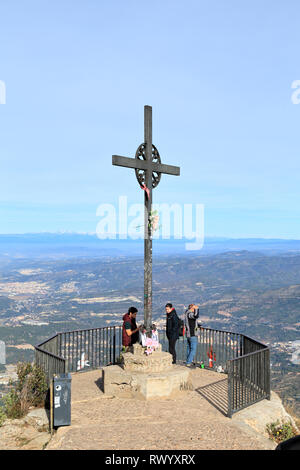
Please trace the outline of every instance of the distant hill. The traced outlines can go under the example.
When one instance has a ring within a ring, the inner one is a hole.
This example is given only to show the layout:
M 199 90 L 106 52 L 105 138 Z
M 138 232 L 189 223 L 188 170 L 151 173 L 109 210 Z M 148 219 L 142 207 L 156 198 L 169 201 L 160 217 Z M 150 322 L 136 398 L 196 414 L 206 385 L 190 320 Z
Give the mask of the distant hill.
M 63 259 L 77 257 L 96 257 L 143 256 L 143 240 L 129 240 L 113 239 L 99 240 L 96 235 L 70 233 L 37 233 L 35 234 L 24 234 L 0 235 L 0 259 L 36 258 Z M 186 251 L 186 244 L 193 241 L 184 239 L 180 240 L 174 239 L 165 240 L 159 239 L 153 241 L 153 256 L 160 255 L 177 254 L 190 256 L 222 253 L 240 251 L 258 252 L 263 254 L 300 253 L 300 240 L 268 239 L 231 239 L 206 237 L 203 248 L 198 251 Z

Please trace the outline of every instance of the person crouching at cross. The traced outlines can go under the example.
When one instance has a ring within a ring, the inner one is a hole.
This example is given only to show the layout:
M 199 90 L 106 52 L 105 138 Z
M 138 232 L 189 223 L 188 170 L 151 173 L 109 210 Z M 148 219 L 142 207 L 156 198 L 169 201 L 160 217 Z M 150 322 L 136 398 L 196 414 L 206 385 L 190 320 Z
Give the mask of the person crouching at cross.
M 127 312 L 123 317 L 122 340 L 122 344 L 126 353 L 132 345 L 139 341 L 139 328 L 136 323 L 136 317 L 138 309 L 134 307 L 130 307 Z

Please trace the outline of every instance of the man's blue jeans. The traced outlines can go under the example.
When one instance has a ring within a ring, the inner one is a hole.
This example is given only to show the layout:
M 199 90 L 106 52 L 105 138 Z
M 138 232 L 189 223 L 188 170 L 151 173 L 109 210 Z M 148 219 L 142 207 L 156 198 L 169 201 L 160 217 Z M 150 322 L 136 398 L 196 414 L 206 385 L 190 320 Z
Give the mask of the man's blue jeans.
M 191 364 L 193 361 L 196 354 L 198 339 L 198 337 L 197 336 L 193 336 L 189 338 L 187 338 L 187 357 L 186 364 Z

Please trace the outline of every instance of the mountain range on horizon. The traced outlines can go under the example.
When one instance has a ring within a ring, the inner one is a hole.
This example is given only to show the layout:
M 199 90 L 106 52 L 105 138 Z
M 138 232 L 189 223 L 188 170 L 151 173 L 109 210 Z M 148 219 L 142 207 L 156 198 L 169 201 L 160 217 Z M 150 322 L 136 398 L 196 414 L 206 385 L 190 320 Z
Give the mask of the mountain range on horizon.
M 46 233 L 4 234 L 0 234 L 0 258 L 48 258 L 98 257 L 107 256 L 111 257 L 120 256 L 143 256 L 144 243 L 142 239 L 100 239 L 94 234 L 72 233 Z M 287 239 L 245 238 L 205 237 L 203 247 L 199 250 L 186 250 L 186 244 L 194 241 L 185 239 L 153 239 L 153 255 L 169 255 L 176 254 L 192 256 L 197 255 L 204 255 L 235 251 L 247 251 L 273 255 L 280 254 L 300 253 L 300 240 Z

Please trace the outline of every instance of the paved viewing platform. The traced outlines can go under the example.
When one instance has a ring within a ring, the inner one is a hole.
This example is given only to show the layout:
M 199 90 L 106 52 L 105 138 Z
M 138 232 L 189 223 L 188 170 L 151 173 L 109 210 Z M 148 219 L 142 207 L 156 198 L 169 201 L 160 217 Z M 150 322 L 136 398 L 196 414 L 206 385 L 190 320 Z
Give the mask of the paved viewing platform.
M 227 375 L 203 369 L 191 369 L 193 390 L 181 391 L 171 397 L 147 399 L 120 398 L 103 394 L 102 371 L 98 369 L 83 373 L 72 373 L 72 425 L 67 427 L 59 427 L 45 449 L 86 450 L 102 449 L 109 450 L 134 450 L 153 449 L 162 450 L 193 449 L 204 450 L 275 449 L 275 444 L 264 435 L 265 425 L 286 415 L 281 402 L 276 394 L 272 392 L 270 401 L 264 400 L 236 413 L 231 420 L 226 416 L 227 408 Z

